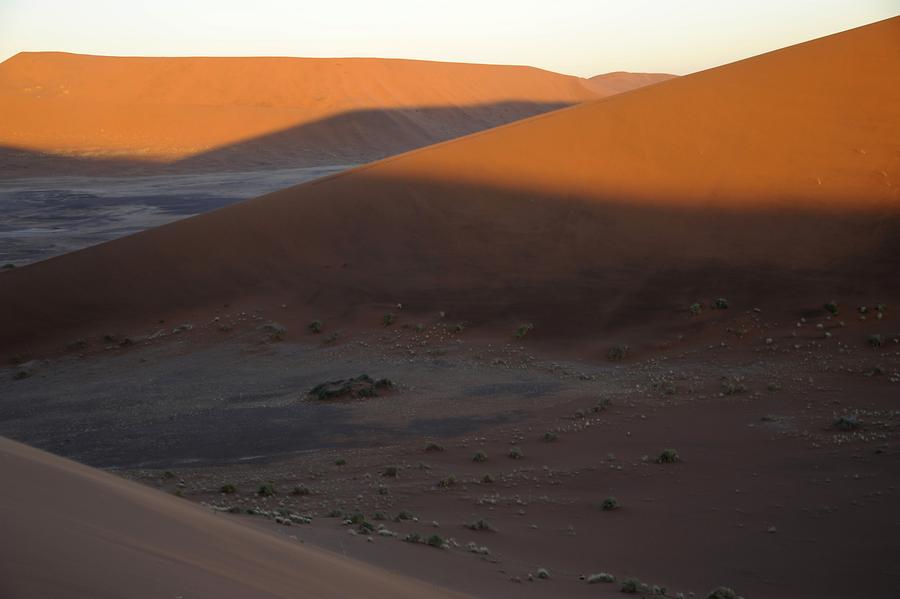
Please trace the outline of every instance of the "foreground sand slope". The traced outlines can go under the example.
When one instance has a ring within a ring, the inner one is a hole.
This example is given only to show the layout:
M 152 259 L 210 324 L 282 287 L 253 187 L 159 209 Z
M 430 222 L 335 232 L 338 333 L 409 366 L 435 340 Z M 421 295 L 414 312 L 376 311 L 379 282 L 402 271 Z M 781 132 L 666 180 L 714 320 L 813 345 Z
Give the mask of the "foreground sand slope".
M 241 166 L 275 162 L 367 161 L 609 94 L 615 92 L 585 87 L 581 79 L 529 67 L 484 65 L 384 59 L 218 58 L 153 58 L 93 56 L 51 52 L 21 53 L 0 64 L 0 112 L 7 116 L 0 124 L 0 146 L 79 157 L 166 161 L 194 158 L 190 167 Z
M 160 318 L 193 311 L 208 315 L 223 303 L 252 298 L 265 308 L 287 303 L 299 318 L 338 318 L 345 323 L 366 306 L 381 310 L 400 301 L 410 311 L 447 311 L 453 318 L 478 324 L 534 322 L 536 333 L 570 340 L 602 336 L 614 328 L 670 317 L 696 299 L 725 295 L 747 306 L 781 301 L 797 306 L 862 292 L 900 297 L 900 89 L 890 74 L 900 69 L 900 17 L 424 149 L 99 246 L 4 273 L 0 287 L 0 344 L 13 349 L 103 334 L 108 327 L 149 327 Z
M 85 598 L 128 597 L 342 598 L 355 596 L 378 597 L 456 597 L 460 596 L 275 536 L 205 510 L 189 502 L 0 437 L 0 470 L 5 480 L 14 481 L 0 496 L 0 594 L 6 599 L 49 597 Z

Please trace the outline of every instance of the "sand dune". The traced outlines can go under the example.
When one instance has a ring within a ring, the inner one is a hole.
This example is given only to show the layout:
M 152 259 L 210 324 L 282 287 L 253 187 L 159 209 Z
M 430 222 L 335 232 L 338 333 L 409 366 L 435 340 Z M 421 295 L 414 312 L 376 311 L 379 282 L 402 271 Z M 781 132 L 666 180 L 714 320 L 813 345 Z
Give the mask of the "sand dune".
M 0 497 L 0 533 L 5 541 L 0 546 L 0 594 L 6 599 L 45 597 L 89 598 L 128 597 L 343 598 L 353 596 L 380 597 L 455 597 L 460 596 L 270 534 L 235 521 L 233 517 L 211 513 L 189 502 L 0 437 L 0 471 L 6 480 L 15 481 Z
M 585 80 L 585 85 L 590 89 L 603 96 L 607 96 L 625 92 L 642 87 L 675 78 L 675 75 L 660 73 L 636 73 L 619 71 L 598 75 Z
M 112 326 L 130 331 L 172 316 L 211 317 L 213 307 L 242 300 L 260 308 L 289 304 L 296 319 L 321 317 L 375 324 L 384 307 L 402 301 L 407 311 L 429 313 L 441 310 L 477 325 L 509 326 L 523 320 L 535 322 L 535 339 L 556 337 L 570 344 L 674 314 L 699 297 L 727 295 L 746 307 L 759 303 L 823 301 L 833 293 L 855 293 L 861 288 L 895 298 L 900 290 L 900 88 L 889 74 L 900 68 L 900 17 L 403 155 L 143 233 L 2 274 L 0 317 L 4 348 L 21 350 L 82 335 L 94 337 Z
M 21 156 L 10 155 L 5 161 L 35 159 L 29 152 L 44 152 L 82 158 L 172 162 L 192 157 L 191 167 L 236 167 L 259 164 L 365 162 L 569 105 L 591 100 L 615 92 L 601 87 L 585 87 L 581 79 L 528 67 L 483 65 L 380 59 L 222 58 L 147 58 L 109 57 L 44 52 L 21 53 L 0 64 L 0 109 L 7 117 L 0 125 L 0 145 L 21 151 Z

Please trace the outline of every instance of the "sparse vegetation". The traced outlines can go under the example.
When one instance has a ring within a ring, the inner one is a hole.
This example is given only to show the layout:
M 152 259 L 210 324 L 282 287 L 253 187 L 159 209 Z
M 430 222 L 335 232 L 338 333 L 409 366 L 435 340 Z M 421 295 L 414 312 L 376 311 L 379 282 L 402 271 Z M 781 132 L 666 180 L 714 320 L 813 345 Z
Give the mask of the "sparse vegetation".
M 29 378 L 31 375 L 28 371 L 22 370 L 16 372 L 13 376 L 13 380 L 21 380 Z
M 7 270 L 11 269 L 16 268 L 15 264 L 9 263 L 5 263 L 2 267 L 2 269 Z
M 451 474 L 446 477 L 438 481 L 438 487 L 443 488 L 448 488 L 456 484 L 457 480 L 454 474 Z
M 437 443 L 433 442 L 430 442 L 426 445 L 425 450 L 427 452 L 444 452 L 444 447 Z
M 734 378 L 727 378 L 721 382 L 722 392 L 726 395 L 734 395 L 746 393 L 747 388 L 742 379 L 736 377 Z
M 707 599 L 738 599 L 739 596 L 737 594 L 733 589 L 727 587 L 721 586 L 712 591 L 707 595 Z
M 534 327 L 533 323 L 523 323 L 516 329 L 515 334 L 516 339 L 522 339 L 532 331 Z
M 696 303 L 691 304 L 689 308 L 691 315 L 696 316 L 701 314 L 703 309 L 703 304 L 699 302 L 694 302 Z
M 659 464 L 669 464 L 676 463 L 680 461 L 680 457 L 678 453 L 675 449 L 664 449 L 661 454 L 657 457 L 656 462 Z
M 295 488 L 291 491 L 291 495 L 298 496 L 306 496 L 312 494 L 312 490 L 302 484 L 294 487 Z
M 592 574 L 587 577 L 587 584 L 606 583 L 614 583 L 616 580 L 615 576 L 611 574 L 602 572 L 596 574 Z
M 415 519 L 415 515 L 407 510 L 402 510 L 395 516 L 394 521 L 397 522 L 406 521 Z
M 549 571 L 545 568 L 538 568 L 536 572 L 536 573 L 537 578 L 544 580 L 549 579 L 550 575 Z
M 264 484 L 259 487 L 257 494 L 262 497 L 267 497 L 276 495 L 276 491 L 274 485 L 270 484 Z
M 313 320 L 308 326 L 309 331 L 314 334 L 319 334 L 322 332 L 323 326 L 320 320 Z
M 391 477 L 396 478 L 398 475 L 400 470 L 399 466 L 392 465 L 385 467 L 381 476 L 387 477 Z
M 426 542 L 429 546 L 437 548 L 442 548 L 446 545 L 446 541 L 440 536 L 436 534 L 431 534 L 433 535 L 429 536 Z
M 366 398 L 378 396 L 378 392 L 392 388 L 393 382 L 386 378 L 375 380 L 366 374 L 353 378 L 336 380 L 320 384 L 309 391 L 308 395 L 322 401 L 347 397 L 352 398 Z
M 625 359 L 629 351 L 629 346 L 625 345 L 619 345 L 611 347 L 608 351 L 607 356 L 608 360 L 613 361 L 620 361 Z
M 600 507 L 603 511 L 611 511 L 621 508 L 620 504 L 616 497 L 612 496 L 606 498 L 601 502 Z
M 421 536 L 417 533 L 413 532 L 406 535 L 403 539 L 403 541 L 411 543 L 421 543 Z
M 824 309 L 832 315 L 839 315 L 839 306 L 837 302 L 833 301 L 830 301 L 824 304 Z
M 487 454 L 482 451 L 478 451 L 473 457 L 473 462 L 479 463 L 483 463 L 489 460 Z
M 513 459 L 520 459 L 524 458 L 524 453 L 520 448 L 516 447 L 511 447 L 508 453 L 508 456 Z
M 858 417 L 854 414 L 850 415 L 846 415 L 836 418 L 833 422 L 834 429 L 835 428 L 842 431 L 850 431 L 859 428 L 860 424 Z
M 491 484 L 495 482 L 495 480 L 494 476 L 489 473 L 483 475 L 481 482 L 485 484 Z
M 648 585 L 635 578 L 627 578 L 622 582 L 621 591 L 624 593 L 629 594 L 646 593 L 650 590 Z
M 545 432 L 542 438 L 544 442 L 552 442 L 557 441 L 559 437 L 557 433 L 549 431 Z
M 236 492 L 236 488 L 234 485 L 230 484 L 225 484 L 220 487 L 220 493 L 225 494 L 233 494 Z
M 723 298 L 717 298 L 714 302 L 714 308 L 719 310 L 728 309 L 729 307 L 729 303 L 727 299 Z
M 467 528 L 474 531 L 493 531 L 495 530 L 490 523 L 483 519 L 479 519 L 475 521 L 464 525 Z
M 335 460 L 335 465 L 338 466 L 344 466 L 347 464 L 347 460 L 345 458 L 341 457 Z
M 393 313 L 386 313 L 382 318 L 382 325 L 386 327 L 393 325 L 396 321 L 396 315 Z
M 873 334 L 868 337 L 867 341 L 870 346 L 874 348 L 880 348 L 883 344 L 883 340 L 880 334 Z

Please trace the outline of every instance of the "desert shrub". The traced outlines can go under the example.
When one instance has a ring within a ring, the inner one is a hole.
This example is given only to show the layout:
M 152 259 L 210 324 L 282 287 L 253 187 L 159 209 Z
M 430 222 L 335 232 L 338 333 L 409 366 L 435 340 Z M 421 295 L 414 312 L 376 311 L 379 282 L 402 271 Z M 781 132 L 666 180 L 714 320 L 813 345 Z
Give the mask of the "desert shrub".
M 620 361 L 624 359 L 627 355 L 629 350 L 629 346 L 625 345 L 618 345 L 612 347 L 608 350 L 607 355 L 608 360 L 613 361 Z
M 318 334 L 322 332 L 322 323 L 318 320 L 313 320 L 308 326 L 309 331 L 314 334 Z
M 871 347 L 876 348 L 883 346 L 883 341 L 881 335 L 875 334 L 869 336 L 867 340 L 868 343 Z
M 276 491 L 273 484 L 264 484 L 259 486 L 258 492 L 257 492 L 259 496 L 265 497 L 274 496 L 276 493 Z
M 328 343 L 332 343 L 336 341 L 340 337 L 340 333 L 338 332 L 332 332 L 326 337 L 325 342 Z
M 605 572 L 601 572 L 596 574 L 592 574 L 587 577 L 587 584 L 606 583 L 613 583 L 616 579 L 614 575 Z
M 517 328 L 515 332 L 515 337 L 519 339 L 523 338 L 527 335 L 533 330 L 534 326 L 532 323 L 524 323 Z
M 236 492 L 236 488 L 234 485 L 230 484 L 225 484 L 220 487 L 220 493 L 227 494 L 232 494 Z
M 446 543 L 444 539 L 440 536 L 436 534 L 431 534 L 433 535 L 429 536 L 426 542 L 429 546 L 437 548 L 443 548 Z
M 696 302 L 691 304 L 689 308 L 691 315 L 696 316 L 702 313 L 703 306 L 700 302 Z
M 824 304 L 824 309 L 828 312 L 833 315 L 837 315 L 839 312 L 839 305 L 834 301 L 830 301 Z
M 396 321 L 396 315 L 392 313 L 386 313 L 382 318 L 382 325 L 387 327 L 393 325 Z
M 412 520 L 415 518 L 414 514 L 406 510 L 402 510 L 395 516 L 394 521 L 397 522 Z
M 377 491 L 379 495 L 388 495 L 389 493 L 389 488 L 385 485 L 381 484 L 377 486 Z
M 538 568 L 536 572 L 536 574 L 537 578 L 546 580 L 550 578 L 550 574 L 548 570 L 545 568 Z
M 417 533 L 413 532 L 406 535 L 403 539 L 403 541 L 411 543 L 421 543 L 421 536 Z
M 767 384 L 767 389 L 768 391 L 773 393 L 778 391 L 781 389 L 781 385 L 775 382 L 771 382 Z
M 620 504 L 616 497 L 611 496 L 606 498 L 601 502 L 600 507 L 603 511 L 612 511 L 620 508 Z
M 443 488 L 448 488 L 456 484 L 457 480 L 455 475 L 451 474 L 446 477 L 438 481 L 438 487 Z
M 312 494 L 312 490 L 302 484 L 294 487 L 294 488 L 291 492 L 292 495 L 297 496 L 306 496 Z
M 460 333 L 464 330 L 465 326 L 461 323 L 458 323 L 453 327 L 452 331 L 456 333 Z
M 736 592 L 730 588 L 721 586 L 712 591 L 707 595 L 707 599 L 738 599 L 738 596 Z
M 742 394 L 747 391 L 746 385 L 738 378 L 731 379 L 725 379 L 721 384 L 723 393 L 726 395 L 733 395 Z
M 473 462 L 479 463 L 483 463 L 487 461 L 489 459 L 488 458 L 487 454 L 481 451 L 478 451 L 473 457 Z
M 489 522 L 483 519 L 479 519 L 475 521 L 464 525 L 467 528 L 474 531 L 493 531 L 495 530 Z
M 481 482 L 485 484 L 491 484 L 495 482 L 495 480 L 494 476 L 489 473 L 483 475 Z
M 375 512 L 374 512 L 372 516 L 373 520 L 378 521 L 383 521 L 387 519 L 385 514 L 383 512 L 377 511 Z
M 545 432 L 542 438 L 544 442 L 552 442 L 557 441 L 559 437 L 557 433 L 549 431 Z
M 391 465 L 386 467 L 382 473 L 382 476 L 387 477 L 397 477 L 399 473 L 399 467 Z
M 524 458 L 524 453 L 520 448 L 516 447 L 511 447 L 508 453 L 508 456 L 513 459 L 520 459 Z
M 837 430 L 848 431 L 858 429 L 860 423 L 858 417 L 855 415 L 845 415 L 837 418 L 833 421 L 833 425 Z
M 665 464 L 676 463 L 680 461 L 680 457 L 678 453 L 675 449 L 664 449 L 658 457 L 657 456 L 656 462 L 660 464 Z
M 175 476 L 174 472 L 168 470 L 164 472 L 163 471 L 162 478 L 165 480 L 170 480 L 175 478 Z
M 16 372 L 13 376 L 13 380 L 21 380 L 29 378 L 32 375 L 27 371 L 21 370 Z
M 640 592 L 647 592 L 649 589 L 648 585 L 635 578 L 627 578 L 622 582 L 621 591 L 628 594 L 636 594 Z
M 331 518 L 340 518 L 344 515 L 343 514 L 342 510 L 338 509 L 333 509 L 328 512 L 327 511 L 326 517 Z
M 425 450 L 427 452 L 444 452 L 444 447 L 437 443 L 433 442 L 430 442 L 426 445 Z
M 86 340 L 82 339 L 77 339 L 67 344 L 66 349 L 69 351 L 76 351 L 81 350 L 87 348 L 88 344 Z
M 720 310 L 729 308 L 729 303 L 727 299 L 723 298 L 717 298 L 714 302 L 714 308 Z
M 344 466 L 347 464 L 347 460 L 345 458 L 341 457 L 342 458 L 337 458 L 335 461 L 335 465 L 338 466 Z
M 11 263 L 5 263 L 2 267 L 2 269 L 7 270 L 16 268 L 15 264 Z
M 426 329 L 425 325 L 420 323 L 419 323 L 415 325 L 414 329 L 416 333 L 423 333 Z

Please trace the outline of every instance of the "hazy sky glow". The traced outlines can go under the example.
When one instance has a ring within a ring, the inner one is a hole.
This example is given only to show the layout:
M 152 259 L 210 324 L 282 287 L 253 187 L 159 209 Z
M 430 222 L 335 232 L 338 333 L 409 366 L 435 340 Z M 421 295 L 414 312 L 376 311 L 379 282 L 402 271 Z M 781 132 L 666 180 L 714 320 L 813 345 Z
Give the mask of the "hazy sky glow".
M 279 0 L 0 0 L 0 61 L 20 51 L 57 50 L 108 55 L 212 55 L 371 56 L 504 64 L 525 64 L 570 74 L 587 76 L 614 70 L 651 71 L 684 74 L 900 14 L 899 0 L 553 0 L 380 0 L 320 0 L 315 2 Z

